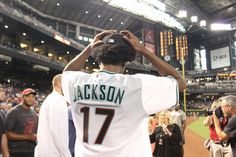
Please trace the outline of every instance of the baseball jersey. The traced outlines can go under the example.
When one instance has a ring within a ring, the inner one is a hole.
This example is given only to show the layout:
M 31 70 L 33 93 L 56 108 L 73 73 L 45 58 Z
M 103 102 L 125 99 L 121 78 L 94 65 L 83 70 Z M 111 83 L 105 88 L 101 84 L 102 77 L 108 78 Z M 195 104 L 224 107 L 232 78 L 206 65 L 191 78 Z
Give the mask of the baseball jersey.
M 157 77 L 155 76 L 142 74 L 130 75 L 119 74 L 106 71 L 101 71 L 91 74 L 81 72 L 65 71 L 62 76 L 62 87 L 65 98 L 71 105 L 72 115 L 74 120 L 76 131 L 75 157 L 145 157 L 152 156 L 149 138 L 147 120 L 148 115 L 152 114 L 165 109 L 169 108 L 177 103 L 178 99 L 178 87 L 175 79 L 168 77 Z

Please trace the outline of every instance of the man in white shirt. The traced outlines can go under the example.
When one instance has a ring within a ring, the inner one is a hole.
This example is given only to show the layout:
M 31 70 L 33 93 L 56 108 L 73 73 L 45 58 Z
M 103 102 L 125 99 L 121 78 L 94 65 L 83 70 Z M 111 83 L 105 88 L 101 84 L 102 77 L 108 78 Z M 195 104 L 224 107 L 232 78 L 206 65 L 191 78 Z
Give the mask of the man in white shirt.
M 64 95 L 66 99 L 71 105 L 72 114 L 76 130 L 76 134 L 75 157 L 152 157 L 148 133 L 147 118 L 149 115 L 168 108 L 174 105 L 178 102 L 178 86 L 181 92 L 186 87 L 186 83 L 179 73 L 171 66 L 166 63 L 148 50 L 140 43 L 138 38 L 128 31 L 122 31 L 119 33 L 112 31 L 105 31 L 95 36 L 94 41 L 69 63 L 64 70 L 62 77 L 62 86 Z M 126 63 L 134 60 L 136 53 L 140 53 L 145 56 L 160 73 L 165 76 L 169 75 L 172 77 L 158 77 L 150 75 L 139 74 L 133 75 L 126 75 L 122 74 Z M 92 52 L 96 60 L 100 65 L 100 71 L 92 74 L 88 74 L 81 71 L 84 64 Z
M 35 150 L 35 157 L 71 157 L 71 155 L 69 150 L 69 146 L 68 123 L 68 112 L 67 103 L 64 98 L 62 94 L 61 83 L 61 74 L 54 76 L 52 83 L 53 85 L 53 92 L 46 98 L 41 107 L 39 115 L 39 124 L 38 128 L 37 137 L 38 142 L 36 147 Z

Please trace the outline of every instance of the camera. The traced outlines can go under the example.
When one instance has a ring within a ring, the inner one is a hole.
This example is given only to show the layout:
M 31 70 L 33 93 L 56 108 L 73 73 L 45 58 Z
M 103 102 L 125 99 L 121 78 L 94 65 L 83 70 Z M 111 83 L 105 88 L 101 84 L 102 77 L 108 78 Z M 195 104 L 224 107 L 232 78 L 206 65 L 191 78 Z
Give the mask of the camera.
M 218 119 L 222 117 L 224 117 L 223 111 L 222 111 L 221 107 L 218 107 L 214 109 L 209 109 L 206 111 L 206 115 L 209 115 L 207 116 L 212 115 L 213 115 L 213 112 L 215 112 L 215 114 Z

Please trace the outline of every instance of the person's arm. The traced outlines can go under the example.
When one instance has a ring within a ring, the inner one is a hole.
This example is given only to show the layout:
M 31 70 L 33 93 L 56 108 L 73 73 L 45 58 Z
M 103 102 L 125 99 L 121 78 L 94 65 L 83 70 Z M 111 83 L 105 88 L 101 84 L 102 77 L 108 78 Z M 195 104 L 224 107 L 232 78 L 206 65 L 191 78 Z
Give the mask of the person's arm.
M 86 47 L 83 51 L 67 64 L 63 71 L 80 71 L 83 67 L 84 63 L 85 65 L 86 59 L 88 59 L 91 54 L 91 52 L 92 48 L 103 43 L 102 42 L 103 37 L 112 33 L 113 33 L 117 32 L 113 30 L 106 30 L 108 31 L 104 31 L 96 35 L 93 41 L 93 42 Z
M 172 136 L 172 132 L 169 130 L 165 124 L 162 124 L 162 129 L 165 133 L 169 135 L 169 137 Z
M 151 143 L 155 143 L 155 132 L 154 130 L 150 136 L 149 134 L 150 142 Z
M 16 124 L 17 114 L 18 113 L 13 110 L 11 110 L 7 113 L 6 118 L 6 135 L 9 140 L 28 140 L 35 141 L 36 139 L 36 135 L 34 134 L 21 134 L 14 132 L 14 128 Z
M 61 155 L 61 157 L 71 157 L 71 154 L 69 150 L 69 132 L 68 127 L 69 129 L 68 118 L 68 110 L 66 102 L 62 99 L 58 99 L 56 105 L 50 104 L 51 105 L 48 112 L 49 112 L 49 127 L 53 140 L 53 141 Z
M 36 138 L 36 134 L 19 134 L 12 131 L 6 131 L 7 138 L 11 140 L 16 140 L 20 141 L 23 140 L 27 140 L 36 141 L 37 137 Z
M 158 57 L 154 54 L 149 51 L 144 45 L 139 42 L 139 39 L 130 32 L 126 30 L 124 30 L 120 32 L 124 35 L 124 39 L 128 41 L 136 51 L 140 53 L 145 56 L 148 60 L 156 69 L 161 75 L 165 76 L 169 75 L 173 77 L 177 80 L 179 89 L 179 91 L 183 91 L 186 87 L 187 86 L 185 81 L 182 77 L 175 69 L 175 68 L 170 65 Z
M 223 132 L 220 126 L 220 123 L 218 119 L 214 113 L 213 114 L 213 119 L 215 127 L 215 129 L 220 141 L 225 141 L 229 139 L 231 137 L 225 133 L 226 132 Z
M 171 133 L 170 140 L 170 142 L 176 144 L 181 142 L 182 140 L 181 130 L 180 129 L 178 125 L 177 124 L 173 124 L 173 128 L 174 127 Z
M 184 133 L 184 132 L 186 128 L 186 120 L 183 120 L 182 123 L 182 128 L 181 129 L 183 133 Z
M 182 131 L 183 134 L 186 128 L 186 113 L 181 110 L 182 113 L 181 118 L 182 128 L 180 128 Z
M 8 140 L 6 136 L 6 134 L 3 134 L 1 143 L 2 157 L 10 157 L 8 146 Z
M 207 116 L 203 122 L 203 124 L 204 126 L 208 126 L 212 125 L 212 116 Z

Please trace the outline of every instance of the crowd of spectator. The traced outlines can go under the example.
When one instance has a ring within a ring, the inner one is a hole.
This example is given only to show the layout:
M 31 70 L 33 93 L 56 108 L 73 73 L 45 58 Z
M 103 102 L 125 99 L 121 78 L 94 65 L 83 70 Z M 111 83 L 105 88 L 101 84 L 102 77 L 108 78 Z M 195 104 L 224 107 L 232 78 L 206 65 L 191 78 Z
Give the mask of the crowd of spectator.
M 22 101 L 21 94 L 21 93 L 26 86 L 27 88 L 27 86 L 23 84 L 22 86 L 9 84 L 5 83 L 0 83 L 0 88 L 5 94 L 4 100 L 1 101 L 5 102 L 1 104 L 2 109 L 3 108 L 6 108 L 8 110 L 20 103 Z M 48 94 L 50 92 L 47 89 L 43 90 L 37 90 L 36 88 L 37 93 L 36 102 L 34 106 L 35 106 L 35 109 L 38 113 L 38 109 Z
M 7 40 L 0 40 L 0 48 L 1 46 L 7 48 L 14 49 L 14 51 L 23 55 L 25 55 L 35 58 L 46 61 L 52 64 L 54 64 L 58 66 L 59 65 L 64 67 L 67 63 L 69 61 L 64 60 L 62 61 L 58 59 L 54 58 L 50 58 L 45 55 L 40 54 L 29 50 L 30 49 L 24 48 L 20 48 L 20 43 L 17 43 L 13 41 Z
M 12 7 L 8 5 L 3 3 L 4 2 L 0 2 L 0 10 L 5 13 L 3 14 L 7 14 L 11 17 L 13 17 L 21 20 L 28 24 L 27 25 L 36 27 L 41 30 L 43 30 L 51 34 L 57 34 L 61 36 L 62 37 L 67 40 L 74 45 L 78 47 L 84 48 L 85 46 L 77 42 L 72 39 L 68 38 L 62 34 L 52 28 L 51 28 L 45 24 L 36 19 L 36 17 L 34 16 L 27 15 L 24 13 L 19 9 L 12 8 Z M 19 1 L 20 3 L 24 3 L 23 1 Z

